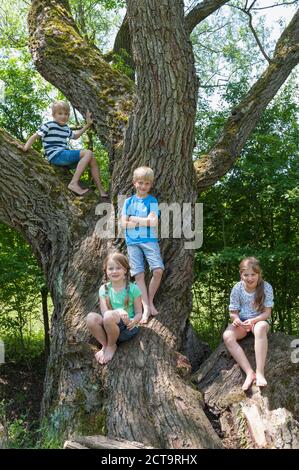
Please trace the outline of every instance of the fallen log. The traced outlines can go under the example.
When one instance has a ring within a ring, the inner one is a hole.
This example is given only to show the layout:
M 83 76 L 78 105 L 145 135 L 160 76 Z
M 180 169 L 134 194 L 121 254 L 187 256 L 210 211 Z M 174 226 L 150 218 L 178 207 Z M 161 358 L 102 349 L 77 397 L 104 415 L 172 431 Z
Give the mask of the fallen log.
M 192 381 L 196 383 L 203 396 L 206 407 L 206 413 L 218 434 L 222 439 L 223 445 L 228 448 L 288 448 L 295 449 L 299 448 L 299 393 L 299 364 L 292 362 L 292 337 L 279 332 L 269 336 L 269 347 L 266 368 L 267 387 L 261 388 L 254 386 L 246 393 L 240 388 L 245 378 L 240 368 L 231 357 L 222 343 L 193 376 Z M 254 339 L 251 335 L 240 342 L 251 364 L 255 367 L 254 348 Z

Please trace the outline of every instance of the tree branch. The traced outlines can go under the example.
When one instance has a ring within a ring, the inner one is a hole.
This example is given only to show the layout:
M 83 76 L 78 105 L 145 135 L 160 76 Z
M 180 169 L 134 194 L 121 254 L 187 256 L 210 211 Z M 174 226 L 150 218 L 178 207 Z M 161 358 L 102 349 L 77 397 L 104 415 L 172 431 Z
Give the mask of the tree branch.
M 253 20 L 252 15 L 250 11 L 252 8 L 255 2 L 253 2 L 251 6 L 247 9 L 248 8 L 243 8 L 236 6 L 232 5 L 232 7 L 237 9 L 241 11 L 246 14 L 249 18 L 249 27 L 252 32 L 258 46 L 262 54 L 269 64 L 272 61 L 265 51 L 254 28 L 253 24 Z
M 292 5 L 297 4 L 299 3 L 298 0 L 294 0 L 294 1 L 279 3 L 281 4 L 275 4 L 264 7 L 255 7 L 251 9 L 254 10 L 258 10 L 256 11 L 267 9 L 273 8 L 279 6 Z
M 230 0 L 205 0 L 196 6 L 186 15 L 185 19 L 186 31 L 190 34 L 195 27 L 202 21 L 210 15 L 216 11 Z
M 117 34 L 115 39 L 113 51 L 113 55 L 117 54 L 118 55 L 123 56 L 123 52 L 125 51 L 126 56 L 122 58 L 125 62 L 125 63 L 132 71 L 130 78 L 134 80 L 135 70 L 135 66 L 134 62 L 131 41 L 131 37 L 129 27 L 129 23 L 127 17 L 127 13 L 124 18 L 121 26 Z
M 221 178 L 233 165 L 241 150 L 264 110 L 288 77 L 293 69 L 299 63 L 299 11 L 297 11 L 292 20 L 282 34 L 277 43 L 272 61 L 268 67 L 246 96 L 241 102 L 232 112 L 224 127 L 223 131 L 216 145 L 205 155 L 195 162 L 195 168 L 198 179 L 198 190 L 202 191 L 209 187 Z
M 113 69 L 105 60 L 99 49 L 90 46 L 80 35 L 78 29 L 71 16 L 67 0 L 33 0 L 29 16 L 30 48 L 35 65 L 43 77 L 59 89 L 84 116 L 88 108 L 92 113 L 97 134 L 110 153 L 110 157 L 113 158 L 114 148 L 122 141 L 124 130 L 127 124 L 128 116 L 133 106 L 132 100 L 135 87 L 133 82 L 126 76 Z

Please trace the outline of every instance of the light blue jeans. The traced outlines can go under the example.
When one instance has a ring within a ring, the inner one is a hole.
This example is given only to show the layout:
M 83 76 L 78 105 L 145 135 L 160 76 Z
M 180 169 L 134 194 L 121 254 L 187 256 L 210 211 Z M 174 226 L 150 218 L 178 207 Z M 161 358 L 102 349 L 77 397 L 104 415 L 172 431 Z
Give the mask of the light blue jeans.
M 163 270 L 164 266 L 161 256 L 158 242 L 147 242 L 149 243 L 144 243 L 129 245 L 127 247 L 128 254 L 131 274 L 131 276 L 135 276 L 140 273 L 144 272 L 144 257 L 145 257 L 149 265 L 151 271 L 159 268 Z

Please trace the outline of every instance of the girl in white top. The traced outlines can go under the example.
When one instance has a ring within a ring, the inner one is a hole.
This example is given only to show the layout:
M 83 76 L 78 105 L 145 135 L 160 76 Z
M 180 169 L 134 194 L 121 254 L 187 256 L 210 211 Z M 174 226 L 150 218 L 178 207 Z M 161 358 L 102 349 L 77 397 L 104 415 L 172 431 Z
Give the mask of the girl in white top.
M 241 281 L 234 286 L 231 293 L 229 309 L 232 322 L 223 334 L 223 339 L 228 350 L 246 374 L 246 379 L 241 389 L 247 390 L 255 380 L 257 386 L 262 387 L 268 385 L 264 375 L 264 370 L 268 346 L 267 335 L 269 328 L 269 319 L 273 305 L 273 291 L 271 285 L 263 280 L 259 261 L 253 257 L 249 257 L 242 260 L 240 264 L 240 273 Z M 243 350 L 237 341 L 245 337 L 250 332 L 254 333 L 255 339 L 256 372 L 254 372 Z

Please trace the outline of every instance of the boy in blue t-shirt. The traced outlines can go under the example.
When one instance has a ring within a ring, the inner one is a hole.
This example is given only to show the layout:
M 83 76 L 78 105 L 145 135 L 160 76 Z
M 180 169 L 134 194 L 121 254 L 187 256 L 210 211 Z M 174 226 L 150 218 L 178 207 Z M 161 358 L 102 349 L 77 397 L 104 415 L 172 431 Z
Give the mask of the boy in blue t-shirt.
M 157 199 L 152 196 L 149 193 L 153 184 L 154 176 L 153 170 L 148 167 L 138 167 L 133 174 L 133 183 L 136 190 L 136 194 L 126 200 L 123 207 L 122 216 L 122 227 L 125 228 L 125 238 L 127 246 L 131 275 L 135 277 L 136 282 L 141 291 L 143 307 L 143 315 L 140 323 L 147 323 L 150 315 L 154 316 L 158 314 L 153 302 L 155 295 L 160 284 L 164 268 L 164 265 L 161 257 L 156 230 L 159 212 Z M 152 273 L 152 277 L 147 290 L 144 277 L 144 257 L 146 258 Z

